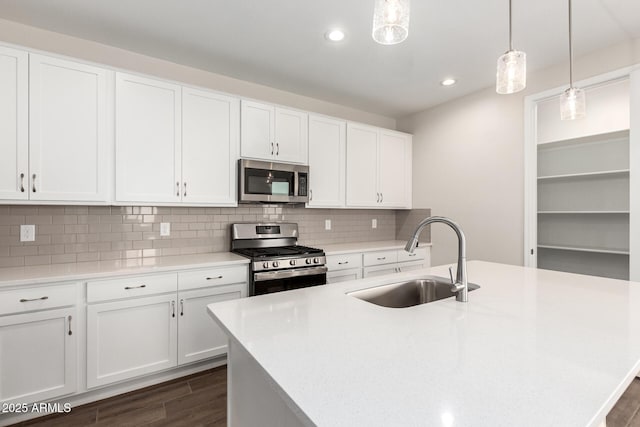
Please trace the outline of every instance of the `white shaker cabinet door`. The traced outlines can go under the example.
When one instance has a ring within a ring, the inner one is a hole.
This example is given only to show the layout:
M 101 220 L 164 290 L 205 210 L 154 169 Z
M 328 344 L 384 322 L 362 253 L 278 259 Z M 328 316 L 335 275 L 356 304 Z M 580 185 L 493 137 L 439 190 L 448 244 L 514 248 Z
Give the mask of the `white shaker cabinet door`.
M 208 314 L 206 308 L 208 304 L 246 297 L 247 293 L 247 284 L 243 283 L 179 292 L 178 364 L 184 364 L 224 354 L 227 352 L 227 336 L 223 331 Z
M 30 199 L 46 201 L 73 201 L 106 202 L 109 197 L 108 187 L 110 132 L 107 122 L 109 106 L 112 101 L 108 93 L 109 79 L 113 78 L 111 71 L 93 66 L 35 54 L 30 54 L 30 125 Z
M 275 159 L 282 162 L 307 163 L 308 143 L 308 113 L 276 107 L 275 110 Z
M 275 109 L 272 105 L 263 104 L 251 101 L 241 100 L 241 156 L 244 157 L 269 160 L 274 158 L 276 153 L 274 140 L 275 136 L 274 124 L 275 120 Z
M 0 199 L 23 200 L 28 199 L 28 67 L 28 56 L 27 52 L 9 48 L 0 47 L 0 109 L 0 167 Z
M 346 133 L 346 122 L 324 117 L 311 115 L 309 119 L 309 187 L 310 191 L 308 207 L 343 207 L 345 203 L 345 189 L 346 167 L 345 163 L 346 151 L 345 143 Z
M 346 195 L 346 205 L 352 207 L 378 207 L 380 198 L 377 185 L 378 177 L 377 167 L 378 159 L 378 130 L 372 127 L 348 123 L 347 128 L 347 135 L 346 182 L 347 186 Z
M 128 379 L 177 366 L 177 310 L 176 293 L 171 294 L 88 305 L 87 310 L 87 387 L 90 388 Z
M 0 403 L 27 403 L 44 401 L 76 392 L 77 323 L 76 308 L 48 310 L 39 312 L 0 317 L 0 376 L 1 380 L 0 395 Z
M 218 205 L 237 205 L 237 177 L 236 172 L 239 153 L 239 124 L 240 114 L 239 99 L 205 91 L 183 87 L 182 92 L 182 183 L 181 195 L 183 202 L 203 204 L 210 203 Z
M 181 201 L 182 187 L 180 166 L 181 164 L 181 87 L 167 82 L 116 72 L 116 201 L 133 203 L 146 202 L 175 203 Z
M 380 132 L 379 151 L 379 188 L 381 205 L 387 207 L 404 208 L 410 201 L 410 195 L 406 195 L 410 191 L 410 187 L 407 183 L 406 174 L 407 168 L 411 172 L 411 141 L 408 136 L 403 134 L 383 130 Z

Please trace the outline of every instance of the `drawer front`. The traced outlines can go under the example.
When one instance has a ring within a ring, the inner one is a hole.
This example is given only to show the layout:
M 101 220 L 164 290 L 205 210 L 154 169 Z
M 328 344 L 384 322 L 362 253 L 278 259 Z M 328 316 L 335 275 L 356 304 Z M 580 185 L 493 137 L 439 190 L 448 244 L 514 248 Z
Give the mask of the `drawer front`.
M 234 266 L 179 272 L 178 275 L 178 286 L 179 290 L 195 289 L 214 286 L 241 283 L 248 283 L 248 268 L 245 264 L 240 266 Z
M 351 253 L 353 254 L 332 255 L 326 256 L 326 264 L 329 271 L 333 271 L 356 268 L 362 268 L 362 253 Z
M 354 269 L 349 269 L 334 271 L 327 271 L 327 283 L 329 284 L 336 283 L 353 280 L 362 279 L 362 268 L 352 268 Z
M 49 309 L 76 305 L 77 297 L 77 284 L 70 284 L 68 285 L 56 285 L 37 287 L 31 287 L 0 292 L 0 315 Z
M 370 252 L 364 253 L 364 266 L 370 266 L 395 263 L 397 262 L 397 250 L 387 250 L 389 251 L 384 251 Z
M 99 281 L 87 282 L 87 302 L 91 303 L 94 302 L 121 299 L 173 292 L 177 292 L 177 276 L 174 272 L 168 274 L 154 275 L 130 277 Z
M 416 248 L 413 253 L 409 253 L 402 249 L 397 251 L 398 257 L 398 262 L 405 262 L 423 260 L 426 258 L 426 252 L 427 252 L 426 248 Z

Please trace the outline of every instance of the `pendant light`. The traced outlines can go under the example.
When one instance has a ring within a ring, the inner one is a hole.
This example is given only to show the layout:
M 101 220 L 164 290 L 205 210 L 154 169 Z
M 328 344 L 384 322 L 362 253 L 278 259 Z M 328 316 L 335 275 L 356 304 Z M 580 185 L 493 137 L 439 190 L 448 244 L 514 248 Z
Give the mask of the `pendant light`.
M 572 37 L 572 0 L 568 0 L 568 9 L 569 23 L 568 27 L 569 31 L 569 76 L 570 84 L 568 89 L 564 91 L 560 98 L 561 116 L 561 120 L 572 120 L 585 117 L 586 113 L 585 92 L 581 89 L 573 87 L 573 60 Z
M 522 90 L 526 87 L 526 56 L 525 52 L 514 50 L 512 40 L 512 1 L 509 0 L 509 50 L 499 57 L 497 63 L 496 86 L 496 92 L 499 94 L 510 94 L 518 92 Z
M 406 39 L 408 35 L 408 31 L 410 12 L 410 0 L 375 0 L 372 37 L 378 43 L 385 45 L 391 45 L 400 43 Z

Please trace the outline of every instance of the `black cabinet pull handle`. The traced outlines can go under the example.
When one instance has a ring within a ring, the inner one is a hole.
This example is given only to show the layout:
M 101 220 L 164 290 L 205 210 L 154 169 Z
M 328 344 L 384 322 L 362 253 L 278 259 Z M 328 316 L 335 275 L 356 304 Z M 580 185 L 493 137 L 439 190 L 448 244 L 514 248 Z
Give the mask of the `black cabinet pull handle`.
M 35 172 L 32 176 L 32 189 L 33 193 L 36 193 L 36 176 Z
M 20 176 L 21 182 L 20 187 L 20 191 L 24 193 L 25 192 L 24 183 L 24 177 L 25 177 L 24 173 L 21 173 Z
M 47 296 L 42 296 L 44 297 L 29 299 L 24 299 L 24 298 L 19 300 L 19 302 L 23 303 L 28 302 L 36 301 L 41 300 L 48 300 L 49 297 Z
M 220 276 L 214 277 L 206 277 L 206 280 L 211 280 L 222 279 L 223 277 L 221 274 Z
M 146 288 L 146 285 L 142 284 L 144 285 L 134 286 L 127 286 L 123 289 L 128 290 L 135 289 Z

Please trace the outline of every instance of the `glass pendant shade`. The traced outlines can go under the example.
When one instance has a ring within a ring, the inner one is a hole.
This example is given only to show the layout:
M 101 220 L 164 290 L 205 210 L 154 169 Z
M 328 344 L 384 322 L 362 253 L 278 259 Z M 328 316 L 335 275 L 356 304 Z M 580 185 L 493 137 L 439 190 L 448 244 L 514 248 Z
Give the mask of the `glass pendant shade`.
M 496 87 L 497 94 L 510 94 L 518 92 L 522 90 L 526 87 L 526 54 L 521 51 L 510 50 L 498 58 L 497 64 Z
M 406 39 L 408 35 L 410 12 L 410 0 L 375 0 L 375 5 L 373 21 L 373 28 L 372 37 L 378 43 L 385 45 L 390 45 L 400 43 Z
M 562 94 L 560 99 L 561 113 L 561 120 L 573 120 L 582 118 L 586 116 L 586 102 L 584 90 L 571 87 Z

